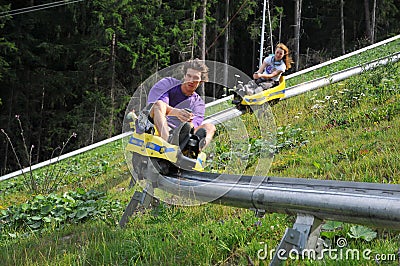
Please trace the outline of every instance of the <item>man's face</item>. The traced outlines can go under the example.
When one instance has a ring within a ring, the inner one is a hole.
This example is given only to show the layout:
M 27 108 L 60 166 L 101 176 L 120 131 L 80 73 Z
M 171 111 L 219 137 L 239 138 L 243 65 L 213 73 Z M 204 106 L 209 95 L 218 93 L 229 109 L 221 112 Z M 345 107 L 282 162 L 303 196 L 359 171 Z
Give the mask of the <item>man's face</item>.
M 202 81 L 201 80 L 201 71 L 196 70 L 194 69 L 188 68 L 184 77 L 184 82 L 181 87 L 182 88 L 182 92 L 187 96 L 189 96 L 193 94 L 196 90 Z

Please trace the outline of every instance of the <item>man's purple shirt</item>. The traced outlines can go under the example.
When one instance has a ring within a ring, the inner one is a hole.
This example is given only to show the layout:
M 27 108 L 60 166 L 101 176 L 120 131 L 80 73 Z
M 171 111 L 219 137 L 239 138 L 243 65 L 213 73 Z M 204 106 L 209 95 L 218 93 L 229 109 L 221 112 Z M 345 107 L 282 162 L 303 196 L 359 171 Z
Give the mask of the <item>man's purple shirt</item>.
M 172 107 L 182 109 L 187 108 L 191 109 L 194 115 L 192 122 L 195 128 L 196 127 L 200 126 L 204 119 L 205 109 L 205 104 L 199 95 L 195 92 L 191 96 L 187 96 L 182 93 L 181 86 L 182 82 L 179 80 L 171 77 L 167 77 L 162 79 L 155 84 L 151 89 L 148 96 L 147 104 L 154 103 L 158 100 L 160 100 Z M 173 116 L 167 116 L 167 122 L 170 127 L 174 128 L 182 122 L 179 119 Z

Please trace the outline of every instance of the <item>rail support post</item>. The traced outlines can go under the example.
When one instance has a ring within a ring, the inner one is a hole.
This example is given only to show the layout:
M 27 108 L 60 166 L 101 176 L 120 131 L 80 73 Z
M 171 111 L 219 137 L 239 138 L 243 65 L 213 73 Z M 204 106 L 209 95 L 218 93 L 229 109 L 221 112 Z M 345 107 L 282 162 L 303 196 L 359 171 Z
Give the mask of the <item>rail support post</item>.
M 317 249 L 317 245 L 321 229 L 322 221 L 314 216 L 302 213 L 298 213 L 296 221 L 293 228 L 287 228 L 283 237 L 280 243 L 276 249 L 275 253 L 270 263 L 271 266 L 275 266 L 279 265 L 284 261 L 288 259 L 295 259 L 304 255 L 311 256 L 316 256 Z M 306 248 L 308 252 L 303 252 Z
M 129 220 L 129 217 L 133 215 L 133 214 L 138 208 L 139 204 L 145 208 L 148 208 L 152 204 L 153 206 L 158 204 L 157 199 L 153 197 L 154 193 L 154 188 L 157 188 L 157 178 L 159 174 L 152 164 L 147 162 L 146 165 L 146 171 L 141 171 L 148 176 L 148 179 L 145 187 L 142 192 L 136 191 L 134 193 L 120 220 L 119 225 L 123 228 Z
M 145 208 L 149 208 L 150 204 L 154 204 L 156 200 L 152 195 L 153 195 L 153 188 L 151 184 L 148 184 L 146 187 L 142 192 L 136 191 L 135 192 L 130 201 L 123 214 L 119 223 L 120 227 L 124 228 L 126 224 L 129 220 L 129 217 L 133 215 L 133 214 L 137 209 L 139 205 L 139 204 Z

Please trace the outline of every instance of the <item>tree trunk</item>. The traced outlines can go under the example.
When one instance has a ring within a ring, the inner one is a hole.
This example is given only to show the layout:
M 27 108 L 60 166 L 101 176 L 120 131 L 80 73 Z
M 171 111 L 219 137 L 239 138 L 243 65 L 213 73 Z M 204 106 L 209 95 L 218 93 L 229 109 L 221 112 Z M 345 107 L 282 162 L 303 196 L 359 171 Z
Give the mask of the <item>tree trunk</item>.
M 256 53 L 256 41 L 254 40 L 251 42 L 253 43 L 252 54 L 252 69 L 250 69 L 254 72 L 253 70 L 257 70 L 258 69 L 258 65 L 256 68 L 256 61 L 255 63 Z
M 97 103 L 96 101 L 94 108 L 93 118 L 92 127 L 91 142 L 92 145 L 94 142 L 95 125 L 96 123 L 97 107 Z
M 281 43 L 281 37 L 282 29 L 281 31 L 282 27 L 282 21 L 283 9 L 281 10 L 282 9 L 278 9 L 282 11 L 279 12 L 279 30 L 278 39 L 278 43 Z
M 206 21 L 207 3 L 207 0 L 203 0 L 202 17 L 202 21 L 203 21 L 202 25 L 202 29 L 201 46 L 201 59 L 204 60 L 206 59 L 206 30 L 207 26 Z
M 264 54 L 263 56 L 264 50 L 264 46 L 265 28 L 265 22 L 266 4 L 266 0 L 264 0 L 263 3 L 262 20 L 260 44 L 259 64 L 258 68 L 259 67 L 262 65 L 263 61 L 263 60 Z
M 271 14 L 269 4 L 269 0 L 267 0 L 267 10 L 269 22 L 269 30 L 270 36 L 269 36 L 270 38 L 271 52 L 274 53 L 274 47 L 273 42 L 272 29 Z
M 341 26 L 341 42 L 342 54 L 345 54 L 345 32 L 344 15 L 344 0 L 340 0 L 340 8 Z
M 370 15 L 369 0 L 364 0 L 365 17 L 365 21 L 366 31 L 367 37 L 370 43 L 372 43 L 372 36 L 371 25 L 370 20 L 371 22 Z
M 36 158 L 35 162 L 38 163 L 40 158 L 41 143 L 41 139 L 43 130 L 42 128 L 43 122 L 44 102 L 45 98 L 45 89 L 43 84 L 42 91 L 41 107 L 40 112 L 40 118 L 38 130 L 39 130 L 38 139 L 38 144 L 36 149 L 37 151 Z
M 228 70 L 227 66 L 229 63 L 229 30 L 230 26 L 227 26 L 226 30 L 225 31 L 224 50 L 224 62 L 226 65 L 225 64 L 224 75 L 224 85 L 227 85 L 228 79 Z M 229 0 L 226 0 L 226 4 L 225 17 L 226 25 L 228 25 L 229 21 Z
M 374 0 L 373 3 L 372 17 L 371 28 L 371 43 L 375 43 L 375 37 L 376 33 L 375 35 L 376 23 L 376 10 L 377 2 L 378 1 Z
M 297 71 L 299 70 L 300 50 L 300 34 L 301 20 L 301 16 L 302 0 L 296 0 L 295 5 L 295 35 L 294 33 L 295 39 L 295 46 L 294 50 L 295 56 L 295 70 Z
M 213 80 L 216 80 L 216 62 L 218 58 L 218 52 L 217 45 L 214 45 L 213 50 L 214 58 L 213 71 Z M 220 91 L 220 86 L 217 86 L 217 84 L 213 83 L 213 98 L 215 99 L 219 97 L 224 93 Z M 220 18 L 219 16 L 220 12 L 216 12 L 215 22 L 214 26 L 215 30 L 214 29 L 215 34 L 214 35 L 214 39 L 217 39 L 219 34 L 218 29 L 218 23 Z
M 95 99 L 94 107 L 94 111 L 92 125 L 91 142 L 92 145 L 94 142 L 95 127 L 96 123 L 97 109 L 97 99 Z M 93 80 L 95 86 L 95 90 L 96 92 L 99 91 L 98 86 L 98 78 L 96 77 L 94 77 Z M 141 107 L 141 104 L 140 105 Z
M 202 9 L 202 15 L 201 17 L 203 22 L 202 23 L 202 27 L 201 46 L 201 60 L 206 60 L 206 20 L 207 4 L 207 0 L 203 0 Z M 205 90 L 204 83 L 202 83 L 197 90 L 198 94 L 203 98 L 205 97 Z
M 12 85 L 10 89 L 11 91 L 10 104 L 9 106 L 7 126 L 7 131 L 9 132 L 11 128 L 12 113 L 14 112 L 13 106 L 14 100 L 14 88 Z M 0 173 L 1 175 L 6 174 L 7 170 L 8 161 L 9 155 L 8 156 L 9 146 L 9 142 L 7 141 L 5 141 L 5 145 L 4 160 L 4 172 Z M 9 168 L 12 169 L 12 167 Z
M 192 28 L 193 34 L 191 40 L 191 55 L 190 59 L 194 59 L 194 55 L 195 33 L 196 33 L 195 28 L 196 16 L 196 12 L 194 9 L 193 13 L 192 24 Z
M 114 122 L 115 102 L 115 75 L 116 53 L 115 49 L 116 43 L 116 35 L 114 32 L 112 36 L 111 53 L 111 66 L 112 70 L 111 77 L 110 99 L 111 105 L 111 110 L 109 126 L 109 137 L 113 137 L 112 136 L 114 129 Z

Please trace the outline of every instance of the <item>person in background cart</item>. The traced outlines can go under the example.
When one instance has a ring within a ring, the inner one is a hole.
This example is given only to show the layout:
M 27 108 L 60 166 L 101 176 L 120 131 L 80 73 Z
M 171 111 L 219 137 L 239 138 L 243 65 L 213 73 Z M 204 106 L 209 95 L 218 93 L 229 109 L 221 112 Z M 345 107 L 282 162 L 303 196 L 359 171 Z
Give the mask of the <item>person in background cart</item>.
M 279 81 L 281 76 L 286 70 L 290 69 L 293 62 L 288 47 L 282 43 L 280 43 L 276 46 L 275 53 L 276 54 L 270 55 L 263 60 L 263 62 L 257 71 L 253 75 L 254 81 L 250 81 L 247 85 L 238 85 L 238 92 L 241 96 L 246 95 L 252 95 L 275 86 L 279 85 Z

